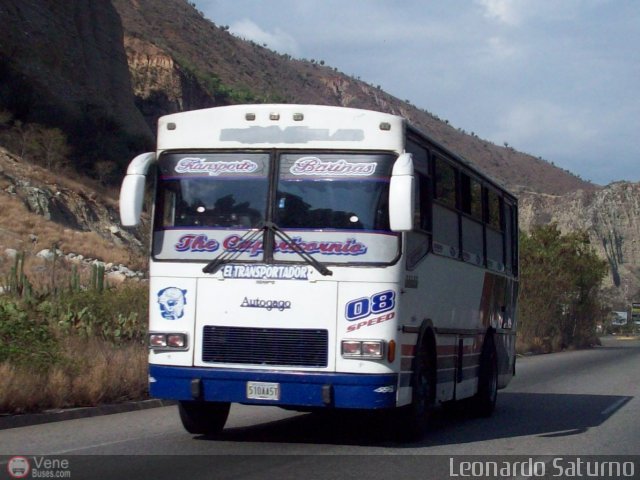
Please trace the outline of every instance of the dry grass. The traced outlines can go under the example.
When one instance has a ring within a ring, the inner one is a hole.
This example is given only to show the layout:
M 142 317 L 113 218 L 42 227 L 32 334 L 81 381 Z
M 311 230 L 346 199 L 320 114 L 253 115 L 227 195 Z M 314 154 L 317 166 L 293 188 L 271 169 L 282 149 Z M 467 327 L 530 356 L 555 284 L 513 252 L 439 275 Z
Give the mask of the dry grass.
M 2 158 L 2 169 L 11 176 L 28 179 L 30 183 L 52 186 L 59 186 L 83 194 L 92 199 L 98 196 L 103 203 L 113 207 L 117 207 L 118 191 L 118 186 L 106 186 L 97 181 L 85 176 L 80 176 L 75 170 L 67 168 L 57 168 L 53 171 L 28 161 L 12 153 L 4 147 L 3 141 L 0 145 L 0 154 Z M 11 183 L 6 179 L 0 179 L 0 187 L 4 189 Z
M 144 267 L 145 260 L 138 248 L 128 248 L 117 240 L 105 238 L 95 232 L 72 228 L 48 219 L 44 216 L 33 212 L 27 207 L 24 191 L 27 187 L 44 189 L 55 193 L 57 200 L 76 216 L 75 221 L 82 222 L 84 217 L 104 216 L 104 222 L 108 226 L 113 219 L 107 208 L 115 209 L 117 206 L 118 190 L 116 186 L 106 187 L 90 179 L 81 177 L 69 171 L 50 171 L 19 158 L 0 146 L 0 252 L 7 248 L 11 248 L 32 254 L 55 245 L 65 253 L 74 253 L 108 262 L 124 264 L 133 268 Z
M 0 193 L 0 245 L 1 249 L 11 248 L 33 254 L 55 245 L 64 252 L 80 254 L 88 258 L 95 258 L 109 262 L 127 264 L 140 263 L 140 258 L 133 258 L 130 250 L 106 240 L 94 232 L 72 230 L 29 211 L 21 201 L 9 195 Z M 37 236 L 37 240 L 33 241 L 29 238 L 32 234 Z
M 44 374 L 25 368 L 19 368 L 6 363 L 0 365 L 0 413 L 20 413 L 70 407 L 91 406 L 147 398 L 147 350 L 143 345 L 133 344 L 117 347 L 95 339 L 86 339 L 71 337 L 65 341 L 65 354 L 69 361 L 64 365 L 56 365 Z

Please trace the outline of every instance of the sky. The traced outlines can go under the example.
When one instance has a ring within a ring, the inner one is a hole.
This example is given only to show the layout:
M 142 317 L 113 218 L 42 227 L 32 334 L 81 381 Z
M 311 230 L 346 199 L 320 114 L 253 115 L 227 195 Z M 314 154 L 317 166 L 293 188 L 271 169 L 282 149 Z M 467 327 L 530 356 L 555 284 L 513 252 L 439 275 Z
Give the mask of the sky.
M 195 0 L 196 7 L 218 26 L 227 25 L 232 34 L 297 58 L 319 61 L 362 80 L 435 115 L 460 129 L 496 143 L 542 158 L 601 186 L 617 180 L 640 182 L 640 0 L 206 0 Z

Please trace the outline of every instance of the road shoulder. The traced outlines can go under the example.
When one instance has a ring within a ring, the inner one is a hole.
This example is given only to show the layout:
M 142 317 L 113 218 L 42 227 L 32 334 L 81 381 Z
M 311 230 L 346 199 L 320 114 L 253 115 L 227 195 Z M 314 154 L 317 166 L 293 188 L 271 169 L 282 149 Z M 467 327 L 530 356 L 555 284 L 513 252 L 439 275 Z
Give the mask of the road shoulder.
M 9 415 L 0 415 L 0 430 L 22 427 L 69 420 L 121 413 L 173 405 L 175 402 L 171 401 L 154 399 L 139 401 L 116 404 L 102 405 L 94 407 L 85 407 L 65 409 L 50 410 L 40 413 Z

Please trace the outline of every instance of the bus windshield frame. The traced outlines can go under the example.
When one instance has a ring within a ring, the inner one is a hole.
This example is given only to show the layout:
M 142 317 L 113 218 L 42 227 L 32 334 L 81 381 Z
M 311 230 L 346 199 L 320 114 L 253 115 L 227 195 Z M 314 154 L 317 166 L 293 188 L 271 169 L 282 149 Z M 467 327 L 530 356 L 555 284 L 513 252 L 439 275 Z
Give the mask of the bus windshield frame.
M 272 224 L 286 232 L 298 246 L 321 262 L 332 264 L 392 264 L 400 257 L 400 235 L 389 230 L 388 199 L 389 179 L 396 155 L 388 152 L 279 150 L 275 151 L 181 151 L 164 152 L 159 158 L 156 184 L 152 250 L 154 260 L 181 261 L 208 261 L 223 252 L 239 252 L 234 261 L 267 263 L 299 262 L 289 244 L 277 240 L 269 230 L 248 245 L 240 240 L 247 232 Z

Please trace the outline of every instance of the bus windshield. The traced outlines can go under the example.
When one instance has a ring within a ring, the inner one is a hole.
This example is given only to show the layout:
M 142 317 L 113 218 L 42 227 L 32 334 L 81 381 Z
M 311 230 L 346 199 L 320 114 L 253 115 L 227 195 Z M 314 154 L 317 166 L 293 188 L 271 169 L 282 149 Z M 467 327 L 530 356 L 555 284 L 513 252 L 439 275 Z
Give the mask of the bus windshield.
M 394 157 L 380 155 L 376 156 L 359 154 L 341 155 L 335 154 L 311 155 L 307 154 L 285 154 L 281 156 L 279 182 L 277 188 L 277 202 L 274 221 L 279 227 L 285 228 L 385 231 L 389 231 L 388 200 L 389 172 Z
M 177 228 L 227 228 L 231 227 L 250 228 L 258 226 L 265 218 L 268 187 L 268 173 L 269 157 L 265 154 L 204 154 L 190 155 L 173 154 L 163 156 L 161 160 L 157 202 L 156 229 Z
M 331 263 L 360 262 L 390 262 L 398 255 L 397 235 L 389 231 L 388 197 L 389 177 L 395 156 L 390 154 L 336 153 L 281 153 L 275 157 L 268 153 L 166 153 L 160 157 L 154 225 L 154 256 L 158 259 L 176 259 L 211 260 L 217 254 L 239 252 L 234 258 L 244 261 L 264 261 L 263 236 L 246 246 L 242 236 L 248 231 L 261 228 L 269 221 L 287 233 L 302 249 L 322 261 Z M 277 261 L 298 261 L 291 245 L 275 239 L 272 254 Z M 273 181 L 270 170 L 275 163 L 278 174 Z M 270 195 L 271 183 L 275 193 Z

